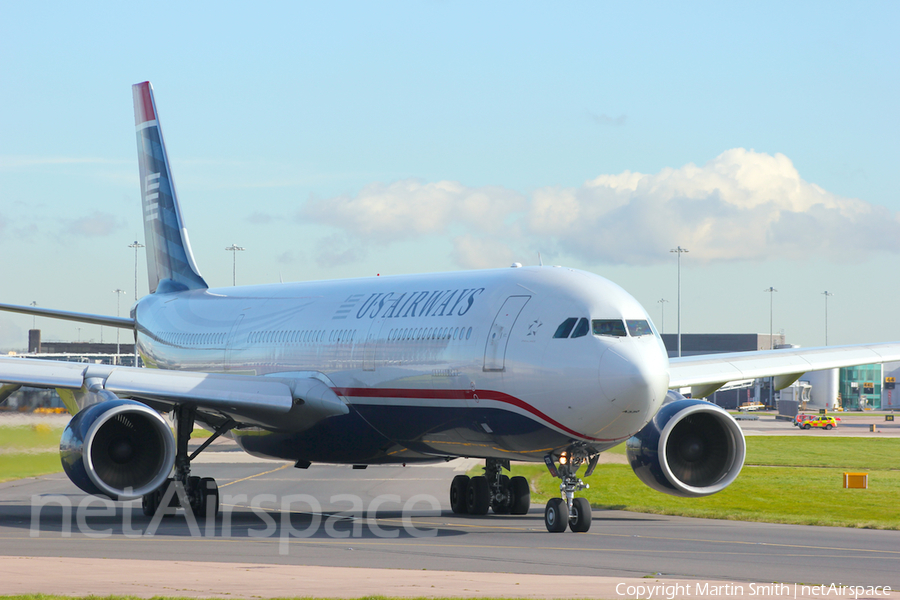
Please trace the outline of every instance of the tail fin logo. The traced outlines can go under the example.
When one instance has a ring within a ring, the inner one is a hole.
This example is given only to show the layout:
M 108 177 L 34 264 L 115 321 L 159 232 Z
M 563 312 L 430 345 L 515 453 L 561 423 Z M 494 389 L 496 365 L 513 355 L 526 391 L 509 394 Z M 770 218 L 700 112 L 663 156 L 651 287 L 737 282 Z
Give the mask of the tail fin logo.
M 153 173 L 145 177 L 145 221 L 150 221 L 159 217 L 158 202 L 159 195 L 158 191 L 160 186 L 159 181 L 160 173 Z
M 133 86 L 137 148 L 142 190 L 142 199 L 150 292 L 204 289 L 208 286 L 196 267 L 180 211 L 151 86 L 148 81 Z

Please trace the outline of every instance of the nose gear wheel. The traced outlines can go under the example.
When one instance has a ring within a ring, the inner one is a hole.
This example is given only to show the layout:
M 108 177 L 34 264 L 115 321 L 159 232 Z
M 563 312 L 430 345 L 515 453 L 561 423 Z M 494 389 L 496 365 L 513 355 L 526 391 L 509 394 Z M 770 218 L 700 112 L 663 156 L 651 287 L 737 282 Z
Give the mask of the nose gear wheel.
M 592 512 L 589 501 L 584 498 L 575 498 L 575 493 L 590 487 L 576 476 L 580 465 L 587 462 L 588 467 L 585 473 L 586 477 L 593 473 L 599 459 L 599 453 L 589 455 L 586 449 L 579 447 L 571 447 L 558 456 L 546 455 L 545 462 L 552 476 L 560 478 L 560 497 L 551 499 L 545 507 L 545 526 L 549 532 L 563 532 L 568 528 L 574 532 L 587 532 L 590 528 L 592 520 Z

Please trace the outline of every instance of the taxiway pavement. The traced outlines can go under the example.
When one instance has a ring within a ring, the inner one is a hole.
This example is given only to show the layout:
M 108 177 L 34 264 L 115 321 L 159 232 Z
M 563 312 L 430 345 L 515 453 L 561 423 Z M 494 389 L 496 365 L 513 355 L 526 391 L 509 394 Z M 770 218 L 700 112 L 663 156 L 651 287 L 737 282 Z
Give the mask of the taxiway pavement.
M 262 596 L 306 595 L 312 593 L 350 597 L 374 593 L 398 595 L 504 595 L 547 597 L 588 597 L 618 582 L 665 580 L 870 585 L 900 587 L 900 532 L 709 520 L 596 510 L 590 533 L 548 534 L 543 523 L 543 506 L 534 506 L 528 515 L 475 517 L 452 515 L 446 499 L 451 478 L 477 463 L 459 460 L 430 466 L 373 466 L 361 471 L 341 466 L 314 465 L 305 471 L 286 463 L 263 461 L 247 456 L 226 443 L 217 443 L 195 461 L 194 473 L 218 479 L 224 514 L 214 525 L 189 522 L 181 515 L 153 520 L 143 516 L 138 502 L 105 504 L 82 493 L 61 474 L 0 483 L 0 574 L 0 593 L 78 589 L 70 568 L 54 568 L 53 564 L 96 564 L 121 578 L 121 588 L 100 587 L 100 572 L 83 574 L 87 590 L 113 590 L 145 596 L 157 594 L 216 595 L 231 581 L 238 597 L 248 570 L 276 573 L 275 566 L 297 568 L 296 574 L 307 573 L 310 567 L 356 569 L 351 571 L 327 571 L 332 588 L 313 587 L 313 577 L 300 577 L 294 590 L 291 570 L 271 579 L 280 583 Z M 128 584 L 151 563 L 158 566 L 158 585 L 141 591 Z M 766 427 L 782 428 L 786 435 L 827 435 L 835 432 L 800 432 L 788 423 L 761 423 Z M 201 585 L 198 573 L 216 573 L 212 563 L 222 567 L 216 578 Z M 394 587 L 374 588 L 365 582 L 393 579 Z M 33 578 L 24 556 L 50 562 L 31 562 L 29 567 L 44 575 Z M 546 576 L 542 583 L 523 579 L 516 576 Z M 172 586 L 190 576 L 197 585 Z M 508 582 L 508 593 L 498 594 L 498 582 Z M 450 572 L 471 574 L 451 578 Z M 390 570 L 372 574 L 366 569 Z

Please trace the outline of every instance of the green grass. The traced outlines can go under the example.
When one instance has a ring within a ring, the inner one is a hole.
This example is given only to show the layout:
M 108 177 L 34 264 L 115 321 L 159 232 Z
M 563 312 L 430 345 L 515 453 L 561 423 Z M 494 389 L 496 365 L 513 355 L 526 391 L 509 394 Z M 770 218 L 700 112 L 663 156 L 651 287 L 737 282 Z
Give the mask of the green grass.
M 6 426 L 0 428 L 0 448 L 4 449 L 0 457 L 0 482 L 59 472 L 62 470 L 58 449 L 62 428 L 52 428 L 44 424 L 34 425 Z
M 205 439 L 211 437 L 213 434 L 209 431 L 204 429 L 196 428 L 191 432 L 191 439 Z
M 53 452 L 29 453 L 7 453 L 0 455 L 0 482 L 55 473 L 62 471 L 59 452 L 54 450 Z
M 578 494 L 588 499 L 594 508 L 694 517 L 766 522 L 885 529 L 900 529 L 900 504 L 896 500 L 900 495 L 900 439 L 844 438 L 788 438 L 777 436 L 755 436 L 747 438 L 748 453 L 745 467 L 736 481 L 722 492 L 703 498 L 679 498 L 654 491 L 641 482 L 628 465 L 606 464 L 598 466 L 593 475 L 585 480 L 592 487 Z M 512 474 L 525 476 L 531 481 L 534 504 L 541 503 L 559 494 L 559 480 L 551 477 L 543 465 L 515 465 Z M 865 490 L 842 488 L 844 471 L 869 472 L 869 488 Z
M 831 432 L 809 430 L 805 436 L 747 436 L 747 456 L 745 464 L 752 465 L 803 466 L 812 467 L 830 467 L 860 470 L 900 470 L 900 438 L 855 438 L 827 437 Z
M 64 428 L 53 428 L 42 424 L 40 425 L 21 425 L 0 427 L 0 448 L 10 449 L 10 448 L 23 450 L 44 449 L 58 446 Z

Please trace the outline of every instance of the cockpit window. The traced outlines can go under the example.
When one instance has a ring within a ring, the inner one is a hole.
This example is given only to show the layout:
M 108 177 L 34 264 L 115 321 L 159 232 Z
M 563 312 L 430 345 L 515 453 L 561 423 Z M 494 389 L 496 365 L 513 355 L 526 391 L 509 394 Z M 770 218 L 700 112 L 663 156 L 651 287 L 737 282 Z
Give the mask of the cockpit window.
M 568 318 L 560 324 L 555 333 L 553 337 L 556 338 L 568 338 L 578 319 L 573 317 L 572 318 Z
M 586 336 L 589 331 L 589 324 L 587 318 L 581 318 L 576 326 L 574 331 L 570 337 L 575 338 Z
M 630 335 L 634 337 L 653 335 L 654 333 L 650 326 L 649 322 L 646 320 L 627 320 L 626 322 Z
M 626 333 L 625 325 L 622 320 L 616 319 L 593 319 L 592 324 L 593 334 L 602 336 L 625 337 Z

